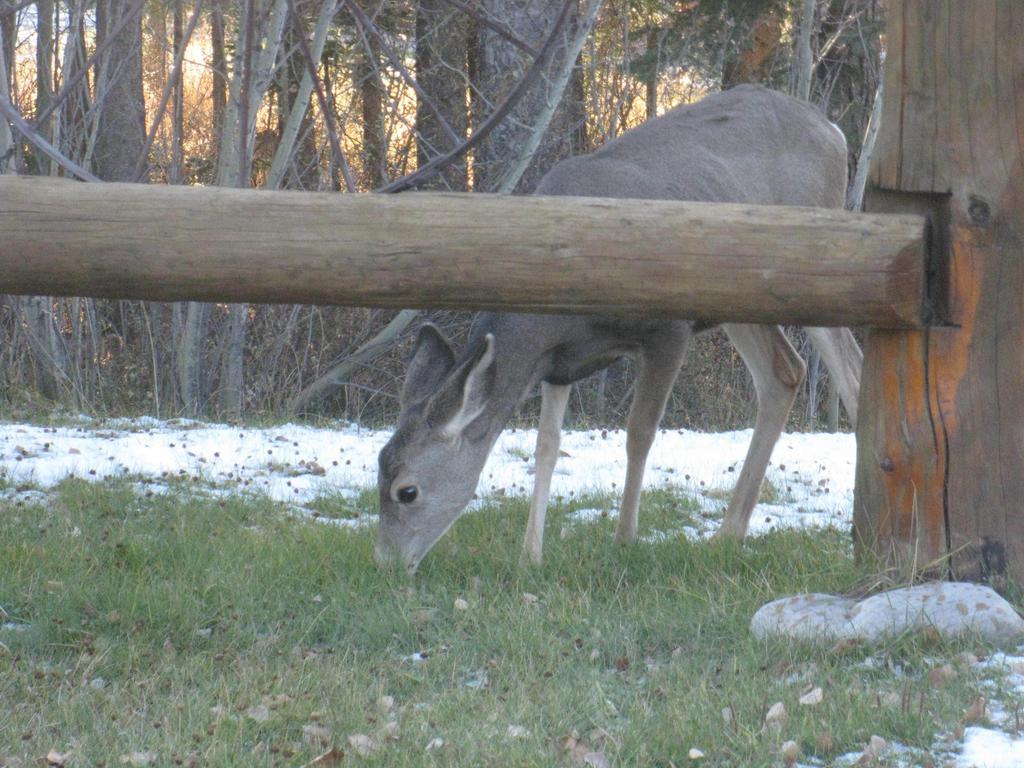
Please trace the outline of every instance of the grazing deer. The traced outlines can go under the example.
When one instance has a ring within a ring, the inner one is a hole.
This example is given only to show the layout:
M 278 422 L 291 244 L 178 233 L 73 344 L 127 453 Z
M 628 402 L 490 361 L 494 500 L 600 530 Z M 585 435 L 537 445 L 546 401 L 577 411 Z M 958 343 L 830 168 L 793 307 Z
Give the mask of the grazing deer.
M 380 526 L 376 553 L 379 562 L 399 559 L 411 570 L 461 514 L 473 496 L 487 458 L 501 431 L 533 388 L 540 382 L 543 397 L 536 449 L 535 483 L 522 557 L 536 564 L 541 561 L 545 515 L 570 385 L 625 356 L 637 364 L 637 378 L 627 426 L 627 471 L 615 537 L 624 543 L 635 539 L 641 486 L 647 456 L 690 339 L 703 328 L 690 321 L 482 313 L 474 321 L 466 349 L 460 357 L 432 325 L 421 328 L 400 398 L 400 415 L 396 431 L 379 455 Z M 562 161 L 540 181 L 536 194 L 836 207 L 844 205 L 847 153 L 841 132 L 809 105 L 760 87 L 743 86 L 673 110 L 622 135 L 594 153 Z M 725 323 L 724 329 L 752 374 L 759 407 L 753 437 L 719 535 L 744 537 L 771 454 L 805 373 L 804 364 L 779 327 Z M 831 372 L 850 418 L 855 420 L 861 361 L 859 348 L 848 330 L 806 329 Z

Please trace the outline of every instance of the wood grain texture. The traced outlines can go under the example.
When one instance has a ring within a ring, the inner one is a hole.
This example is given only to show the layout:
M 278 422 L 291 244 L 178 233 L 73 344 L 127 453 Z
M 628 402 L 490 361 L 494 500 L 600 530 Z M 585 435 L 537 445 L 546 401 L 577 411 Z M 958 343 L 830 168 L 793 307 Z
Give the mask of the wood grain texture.
M 1024 8 L 1010 0 L 898 0 L 890 5 L 890 50 L 886 64 L 884 141 L 880 141 L 872 175 L 883 210 L 891 188 L 904 193 L 949 193 L 950 315 L 957 327 L 905 332 L 871 332 L 867 339 L 860 408 L 854 525 L 860 545 L 918 563 L 941 562 L 941 570 L 952 577 L 1024 584 L 1024 205 Z
M 925 293 L 924 220 L 912 215 L 866 216 L 825 209 L 555 197 L 509 197 L 452 194 L 346 195 L 107 184 L 87 185 L 49 179 L 4 177 L 0 182 L 0 293 L 75 295 L 134 299 L 329 304 L 390 307 L 445 308 L 692 318 L 701 320 L 904 328 L 922 326 Z

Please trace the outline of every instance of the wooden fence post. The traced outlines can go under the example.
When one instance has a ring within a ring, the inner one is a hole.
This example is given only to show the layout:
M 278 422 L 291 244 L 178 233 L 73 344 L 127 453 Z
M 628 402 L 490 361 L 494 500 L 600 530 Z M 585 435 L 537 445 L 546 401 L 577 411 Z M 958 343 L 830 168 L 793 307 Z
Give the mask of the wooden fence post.
M 954 326 L 913 331 L 869 331 L 861 396 L 854 520 L 859 547 L 958 578 L 1024 583 L 1024 8 L 1015 0 L 890 0 L 883 120 L 873 167 L 868 210 L 926 212 L 933 220 L 932 236 L 949 257 L 949 318 Z

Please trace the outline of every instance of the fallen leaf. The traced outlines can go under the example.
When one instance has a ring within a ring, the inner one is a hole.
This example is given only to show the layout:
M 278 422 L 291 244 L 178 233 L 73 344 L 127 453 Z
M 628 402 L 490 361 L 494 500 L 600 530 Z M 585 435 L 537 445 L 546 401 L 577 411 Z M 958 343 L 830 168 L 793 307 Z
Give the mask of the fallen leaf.
M 399 723 L 395 720 L 388 720 L 382 728 L 382 732 L 385 737 L 392 740 L 397 740 L 399 737 Z
M 465 599 L 461 598 L 456 598 L 453 605 L 454 609 L 460 611 L 465 611 L 469 609 L 469 603 Z
M 378 744 L 374 739 L 366 734 L 358 733 L 348 736 L 348 745 L 359 755 L 363 757 L 369 757 L 378 750 Z
M 71 753 L 61 753 L 55 750 L 49 750 L 45 758 L 46 764 L 58 768 L 63 768 L 69 758 Z
M 855 638 L 840 639 L 830 650 L 830 653 L 840 656 L 847 654 L 856 649 L 861 645 L 861 641 Z
M 819 704 L 823 701 L 823 690 L 819 687 L 814 687 L 799 697 L 798 701 L 801 706 L 815 706 Z
M 834 747 L 834 741 L 830 734 L 823 733 L 816 736 L 815 741 L 815 750 L 819 753 L 826 753 L 832 751 Z
M 785 766 L 793 766 L 800 754 L 800 749 L 798 743 L 792 740 L 790 740 L 783 743 L 780 750 Z
M 865 765 L 877 760 L 888 748 L 888 742 L 883 738 L 876 735 L 872 735 L 857 764 Z
M 302 726 L 302 737 L 304 742 L 313 746 L 328 746 L 332 740 L 332 734 L 330 730 L 322 726 L 315 724 L 306 724 Z
M 345 755 L 344 751 L 334 746 L 333 748 L 315 758 L 310 762 L 305 764 L 302 768 L 311 768 L 314 766 L 326 766 L 339 764 Z
M 973 724 L 985 719 L 986 715 L 987 703 L 985 697 L 979 696 L 966 710 L 962 718 L 962 723 L 967 724 Z
M 444 738 L 436 737 L 427 744 L 425 751 L 431 751 L 442 748 L 445 743 Z
M 927 676 L 930 684 L 936 687 L 942 687 L 957 677 L 957 672 L 949 663 L 930 669 Z
M 788 715 L 783 704 L 780 700 L 771 706 L 765 716 L 765 726 L 772 728 L 780 728 L 788 722 Z
M 688 758 L 692 761 L 700 760 L 705 757 L 705 753 L 701 750 L 697 748 L 690 748 L 688 752 Z
M 148 765 L 157 759 L 157 754 L 148 750 L 143 752 L 134 752 L 120 756 L 120 763 L 133 766 L 141 766 Z
M 264 722 L 268 720 L 270 716 L 269 708 L 265 705 L 261 704 L 250 707 L 245 711 L 245 715 L 256 722 Z

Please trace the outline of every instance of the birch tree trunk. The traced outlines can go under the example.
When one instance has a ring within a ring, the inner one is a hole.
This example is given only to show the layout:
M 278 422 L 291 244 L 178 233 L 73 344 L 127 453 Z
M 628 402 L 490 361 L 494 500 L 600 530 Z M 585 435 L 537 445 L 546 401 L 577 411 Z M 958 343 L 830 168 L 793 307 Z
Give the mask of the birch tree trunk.
M 267 189 L 276 189 L 284 185 L 288 168 L 296 164 L 303 170 L 308 164 L 312 169 L 303 174 L 301 187 L 309 188 L 313 181 L 313 173 L 319 171 L 315 166 L 315 147 L 312 141 L 312 118 L 309 107 L 314 85 L 313 79 L 296 45 L 291 45 L 292 55 L 285 70 L 288 74 L 284 79 L 280 109 L 284 120 L 279 141 L 265 183 Z M 339 5 L 338 0 L 323 0 L 310 48 L 310 54 L 315 63 L 320 61 L 331 26 Z M 303 149 L 299 154 L 299 159 L 293 160 L 296 142 L 303 136 Z M 300 180 L 292 178 L 293 183 Z
M 525 154 L 529 154 L 529 162 L 513 191 L 523 192 L 532 190 L 543 174 L 560 160 L 575 153 L 572 138 L 585 119 L 583 104 L 571 99 L 563 99 L 564 84 L 560 90 L 558 74 L 576 62 L 570 50 L 578 27 L 578 10 L 573 9 L 573 15 L 544 74 L 543 81 L 520 101 L 509 116 L 479 147 L 473 165 L 475 190 L 480 191 L 495 191 L 512 166 Z M 521 51 L 489 27 L 479 24 L 474 54 L 477 80 L 474 95 L 474 114 L 485 115 L 509 92 L 523 75 L 529 63 Z M 517 37 L 536 48 L 541 46 L 561 10 L 562 2 L 541 3 L 530 0 L 483 0 L 480 4 L 483 12 L 509 28 Z M 549 105 L 553 108 L 550 122 L 534 152 L 528 153 L 527 147 L 538 119 Z
M 256 122 L 260 106 L 271 84 L 288 14 L 286 0 L 265 0 L 251 4 L 256 10 L 256 19 L 244 18 L 240 26 L 236 51 L 243 52 L 246 26 L 252 24 L 255 49 L 247 52 L 253 70 L 247 74 L 237 61 L 233 73 L 222 136 L 221 149 L 218 159 L 218 186 L 249 187 Z M 229 304 L 221 339 L 220 379 L 217 394 L 217 406 L 221 415 L 236 418 L 241 414 L 244 390 L 244 352 L 247 334 L 248 304 Z
M 0 115 L 0 174 L 15 173 L 15 157 L 16 150 L 12 131 L 6 118 Z M 0 96 L 9 100 L 9 81 L 7 71 L 7 53 L 6 36 L 7 25 L 5 24 L 0 27 Z
M 803 0 L 797 43 L 795 90 L 796 97 L 807 102 L 810 96 L 814 62 L 811 41 L 815 18 L 816 0 Z

